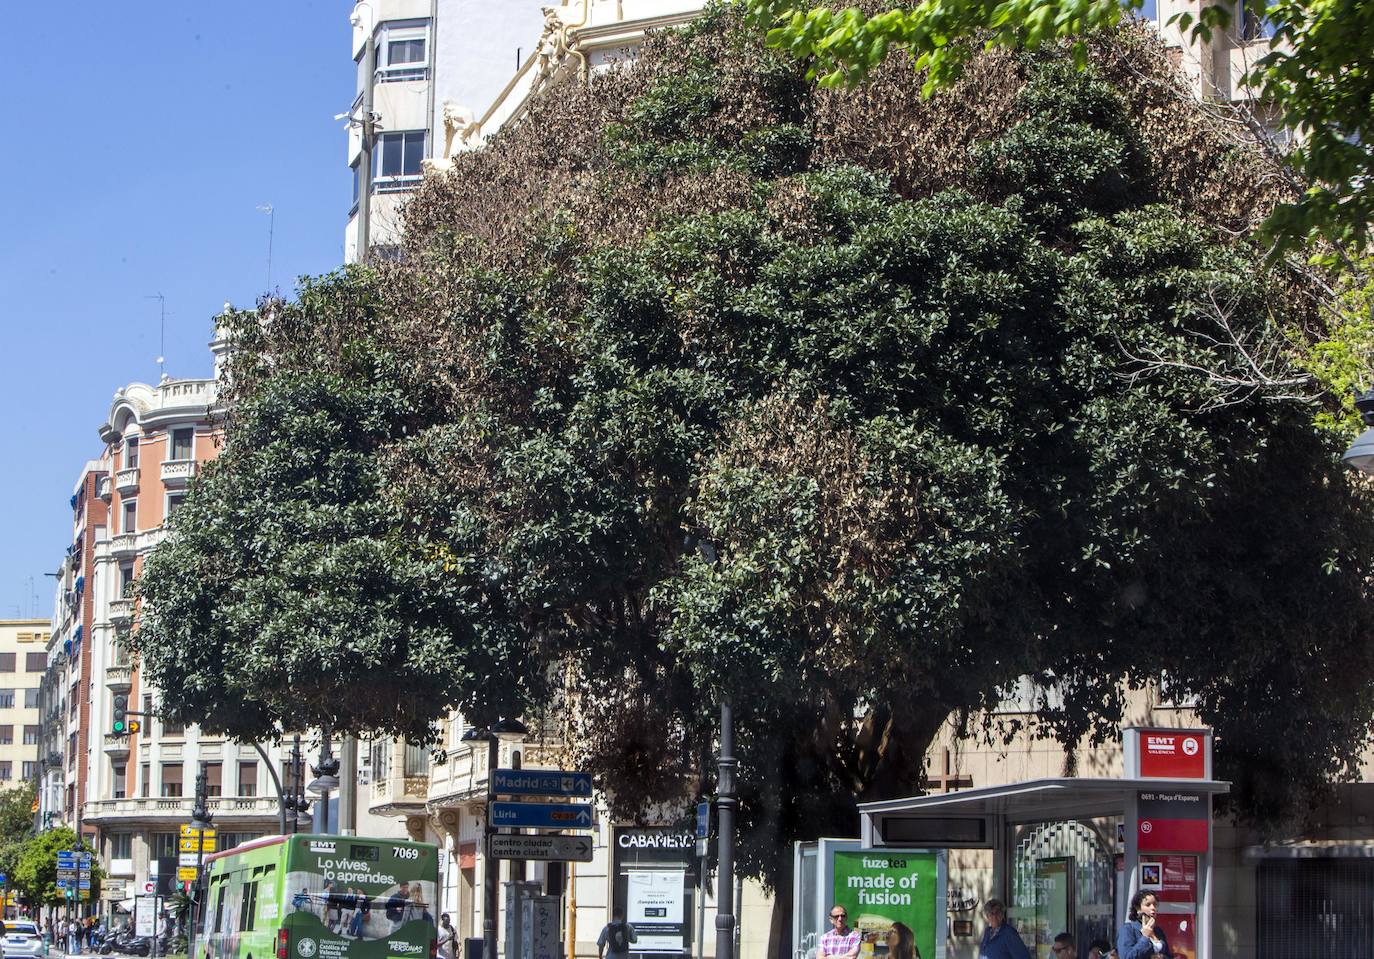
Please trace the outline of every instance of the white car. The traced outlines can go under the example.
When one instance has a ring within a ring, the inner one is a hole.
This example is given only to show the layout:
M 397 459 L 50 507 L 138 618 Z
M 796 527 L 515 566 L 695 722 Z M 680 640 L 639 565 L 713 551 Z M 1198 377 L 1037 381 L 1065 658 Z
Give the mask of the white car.
M 40 959 L 43 955 L 43 941 L 36 926 L 32 921 L 16 920 L 6 920 L 4 923 L 3 950 L 0 954 L 5 959 Z

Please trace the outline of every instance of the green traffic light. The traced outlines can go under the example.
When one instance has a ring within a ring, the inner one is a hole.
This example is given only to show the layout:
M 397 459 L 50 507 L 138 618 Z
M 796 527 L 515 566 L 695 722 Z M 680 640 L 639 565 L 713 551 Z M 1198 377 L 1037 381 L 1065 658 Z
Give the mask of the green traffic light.
M 116 721 L 114 724 L 113 730 L 116 734 L 125 732 L 125 723 L 122 721 Z

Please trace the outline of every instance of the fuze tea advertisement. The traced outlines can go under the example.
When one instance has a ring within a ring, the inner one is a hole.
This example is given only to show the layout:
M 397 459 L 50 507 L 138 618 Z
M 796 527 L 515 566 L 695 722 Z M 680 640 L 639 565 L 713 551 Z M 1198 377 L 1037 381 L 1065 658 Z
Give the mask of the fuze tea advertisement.
M 429 959 L 429 942 L 435 934 L 435 902 L 438 852 L 425 844 L 355 839 L 351 837 L 311 837 L 292 843 L 284 893 L 286 916 L 283 924 L 289 928 L 292 959 Z
M 888 929 L 896 922 L 902 922 L 912 929 L 919 956 L 928 957 L 935 956 L 937 880 L 937 858 L 934 852 L 893 853 L 886 851 L 855 851 L 834 853 L 834 902 L 843 906 L 849 917 L 848 924 L 867 936 L 875 934 L 880 945 Z

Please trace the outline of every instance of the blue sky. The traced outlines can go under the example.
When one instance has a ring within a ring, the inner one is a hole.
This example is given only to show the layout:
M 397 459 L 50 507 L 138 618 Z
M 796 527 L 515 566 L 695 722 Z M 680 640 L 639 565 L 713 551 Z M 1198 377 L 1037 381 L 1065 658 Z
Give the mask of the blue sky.
M 225 301 L 250 305 L 267 286 L 268 217 L 257 206 L 275 206 L 272 284 L 288 292 L 298 276 L 325 272 L 339 266 L 351 185 L 344 129 L 332 116 L 347 109 L 353 97 L 348 0 L 248 0 L 231 4 L 145 0 L 114 4 L 80 0 L 59 9 L 48 4 L 15 4 L 7 12 L 11 34 L 6 105 L 8 141 L 0 248 L 0 392 L 11 428 L 0 484 L 10 519 L 0 551 L 0 617 L 51 613 L 51 581 L 42 574 L 56 569 L 71 535 L 69 497 L 81 465 L 102 450 L 96 433 L 116 389 L 131 381 L 157 382 L 159 333 L 157 292 L 166 296 L 166 370 L 172 376 L 208 376 L 211 318 Z

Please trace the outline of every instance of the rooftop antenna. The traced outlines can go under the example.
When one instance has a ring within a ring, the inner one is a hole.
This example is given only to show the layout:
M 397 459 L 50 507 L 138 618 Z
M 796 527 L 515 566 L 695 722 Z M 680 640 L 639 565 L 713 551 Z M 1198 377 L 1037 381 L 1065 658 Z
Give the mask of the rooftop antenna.
M 272 288 L 272 267 L 274 224 L 275 213 L 273 204 L 269 203 L 256 206 L 257 210 L 269 215 L 269 235 L 267 265 L 267 287 L 266 292 L 270 295 Z
M 159 369 L 159 382 L 165 377 L 165 298 L 163 294 L 157 293 L 150 295 L 146 295 L 144 299 L 158 299 L 160 304 L 160 320 L 159 353 L 156 359 Z

